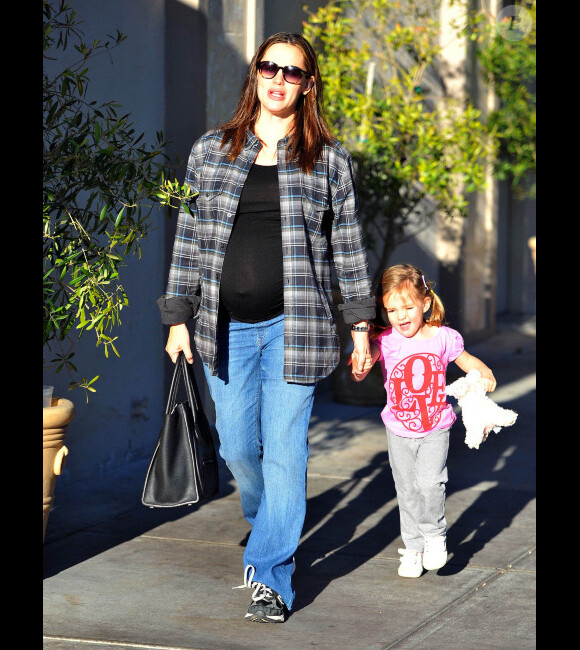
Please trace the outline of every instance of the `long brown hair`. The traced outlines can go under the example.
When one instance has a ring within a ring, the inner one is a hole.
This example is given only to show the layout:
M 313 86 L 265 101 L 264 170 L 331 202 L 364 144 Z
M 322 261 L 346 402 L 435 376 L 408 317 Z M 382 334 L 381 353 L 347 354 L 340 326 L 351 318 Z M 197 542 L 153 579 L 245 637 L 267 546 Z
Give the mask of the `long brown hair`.
M 317 57 L 310 43 L 302 35 L 284 32 L 280 32 L 271 36 L 262 43 L 252 58 L 233 117 L 219 128 L 224 131 L 220 147 L 230 144 L 229 159 L 233 161 L 240 153 L 245 143 L 247 132 L 253 130 L 259 115 L 260 106 L 257 94 L 257 64 L 261 61 L 266 50 L 272 45 L 278 43 L 286 43 L 297 47 L 303 54 L 308 72 L 314 79 L 314 85 L 309 93 L 300 95 L 296 107 L 294 126 L 289 134 L 289 140 L 286 152 L 287 160 L 297 161 L 301 169 L 307 173 L 311 172 L 325 144 L 331 144 L 335 140 L 324 116 L 322 106 L 323 86 L 317 62 Z
M 401 293 L 410 292 L 420 303 L 426 298 L 431 299 L 431 306 L 425 317 L 425 322 L 430 325 L 439 327 L 446 322 L 444 306 L 440 298 L 433 290 L 434 283 L 426 278 L 423 272 L 416 266 L 409 264 L 398 264 L 387 268 L 382 275 L 376 295 L 377 318 L 372 322 L 375 334 L 390 326 L 388 319 L 384 311 L 384 298 L 393 292 Z

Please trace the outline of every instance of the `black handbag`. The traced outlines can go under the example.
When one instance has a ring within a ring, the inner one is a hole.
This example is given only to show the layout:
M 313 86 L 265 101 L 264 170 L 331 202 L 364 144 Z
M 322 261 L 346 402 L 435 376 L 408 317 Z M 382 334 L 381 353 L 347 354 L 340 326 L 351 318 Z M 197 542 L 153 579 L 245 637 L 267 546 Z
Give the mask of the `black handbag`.
M 146 476 L 142 496 L 142 504 L 151 507 L 173 507 L 193 504 L 212 497 L 218 492 L 219 487 L 217 458 L 209 423 L 203 411 L 199 394 L 192 371 L 182 351 L 176 362 L 161 430 Z M 180 375 L 185 386 L 186 401 L 176 403 Z

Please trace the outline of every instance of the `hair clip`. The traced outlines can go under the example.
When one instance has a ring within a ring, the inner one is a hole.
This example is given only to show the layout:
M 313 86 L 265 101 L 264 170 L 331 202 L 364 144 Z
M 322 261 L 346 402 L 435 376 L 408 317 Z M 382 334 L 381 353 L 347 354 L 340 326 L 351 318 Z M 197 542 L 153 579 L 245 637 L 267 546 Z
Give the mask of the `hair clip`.
M 433 294 L 433 290 L 430 288 L 428 286 L 425 280 L 424 275 L 420 276 L 422 277 L 423 284 L 425 288 L 427 293 L 429 293 Z

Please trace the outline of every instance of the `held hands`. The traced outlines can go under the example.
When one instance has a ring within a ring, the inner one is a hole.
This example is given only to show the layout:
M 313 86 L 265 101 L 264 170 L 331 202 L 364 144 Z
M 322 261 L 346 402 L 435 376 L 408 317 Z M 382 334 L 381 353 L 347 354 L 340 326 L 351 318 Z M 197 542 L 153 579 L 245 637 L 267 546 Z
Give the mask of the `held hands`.
M 362 364 L 359 363 L 359 359 L 355 352 L 353 352 L 347 362 L 347 365 L 351 366 L 351 376 L 356 381 L 362 381 L 366 376 L 372 367 L 373 363 L 372 358 L 370 354 L 365 355 L 362 360 Z
M 193 363 L 193 355 L 191 349 L 189 332 L 185 323 L 177 325 L 171 326 L 165 350 L 168 354 L 175 365 L 180 351 L 183 351 L 187 362 L 191 364 Z
M 354 350 L 346 364 L 351 366 L 351 376 L 356 381 L 362 381 L 366 376 L 372 367 L 373 361 L 371 354 L 368 332 L 364 332 L 352 331 L 352 335 L 354 346 Z

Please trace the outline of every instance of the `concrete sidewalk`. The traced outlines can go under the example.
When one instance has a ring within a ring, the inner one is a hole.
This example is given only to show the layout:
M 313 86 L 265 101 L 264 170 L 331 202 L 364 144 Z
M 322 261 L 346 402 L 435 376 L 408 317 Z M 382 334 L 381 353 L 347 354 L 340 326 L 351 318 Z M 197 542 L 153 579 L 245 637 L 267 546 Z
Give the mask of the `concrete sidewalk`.
M 307 517 L 296 559 L 296 608 L 283 626 L 244 622 L 250 594 L 248 589 L 231 589 L 242 583 L 242 554 L 249 527 L 241 515 L 238 493 L 227 469 L 222 467 L 220 496 L 200 506 L 154 511 L 139 504 L 147 461 L 134 462 L 113 473 L 59 490 L 49 520 L 43 552 L 44 580 L 44 646 L 45 650 L 216 649 L 260 648 L 298 650 L 315 647 L 334 650 L 499 648 L 524 650 L 535 648 L 535 536 L 535 319 L 522 323 L 504 324 L 496 337 L 467 349 L 491 366 L 499 382 L 492 399 L 520 414 L 515 425 L 491 436 L 478 450 L 467 449 L 460 417 L 454 426 L 448 464 L 447 506 L 449 563 L 438 571 L 425 572 L 419 580 L 398 577 L 400 539 L 397 504 L 379 408 L 343 405 L 333 402 L 326 384 L 317 397 L 311 422 Z

